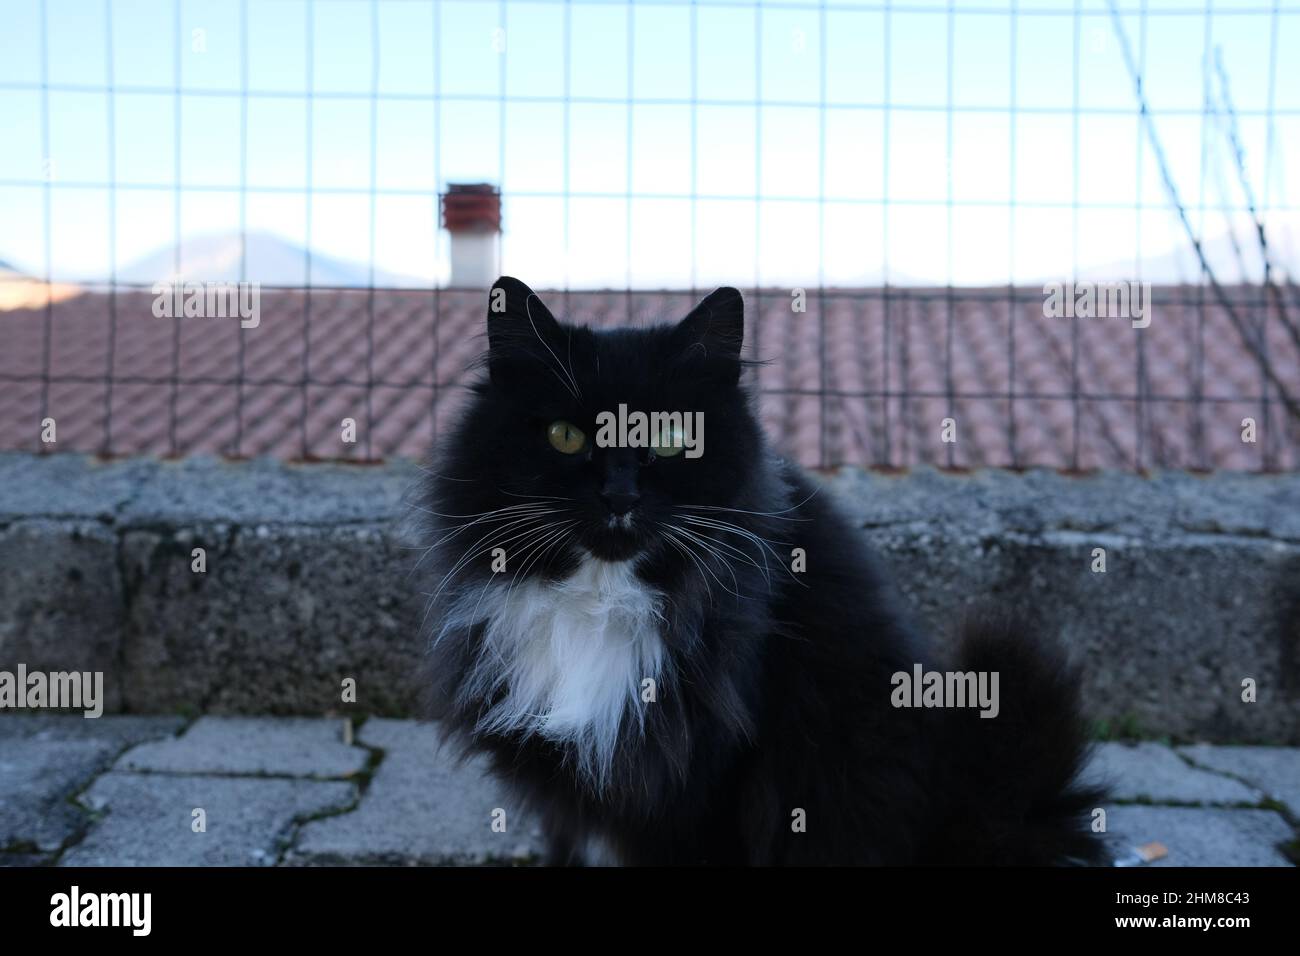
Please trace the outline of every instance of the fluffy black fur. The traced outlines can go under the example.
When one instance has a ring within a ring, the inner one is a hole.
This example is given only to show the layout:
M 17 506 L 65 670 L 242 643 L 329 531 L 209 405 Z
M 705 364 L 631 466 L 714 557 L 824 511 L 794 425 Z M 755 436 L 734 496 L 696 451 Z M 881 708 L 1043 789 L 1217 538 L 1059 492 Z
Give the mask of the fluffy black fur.
M 491 701 L 464 697 L 462 683 L 479 647 L 481 621 L 441 636 L 429 655 L 434 717 L 466 750 L 489 753 L 496 772 L 541 813 L 551 841 L 552 863 L 581 863 L 589 835 L 599 836 L 628 864 L 1051 864 L 1100 862 L 1103 850 L 1087 823 L 1102 794 L 1075 781 L 1087 749 L 1076 676 L 1052 650 L 1007 621 L 992 617 L 966 624 L 955 661 L 940 661 L 905 621 L 862 539 L 806 474 L 770 452 L 742 383 L 743 300 L 735 289 L 719 289 L 676 326 L 599 331 L 560 324 L 524 283 L 503 277 L 492 290 L 505 312 L 489 312 L 487 367 L 455 429 L 438 448 L 423 499 L 436 542 L 420 562 L 433 596 L 425 619 L 437 634 L 451 599 L 488 582 L 493 511 L 531 499 L 563 498 L 576 523 L 574 535 L 517 573 L 559 580 L 574 571 L 583 552 L 608 560 L 634 560 L 637 576 L 669 597 L 662 635 L 669 657 L 654 704 L 629 703 L 646 709 L 643 727 L 625 716 L 610 773 L 600 782 L 583 773 L 569 748 L 532 735 L 482 733 L 475 724 Z M 594 448 L 573 456 L 557 453 L 546 440 L 547 423 L 565 418 L 594 436 L 596 414 L 624 402 L 635 410 L 702 410 L 707 424 L 704 456 L 657 458 L 635 450 Z M 920 662 L 927 668 L 1000 672 L 1000 715 L 982 720 L 975 709 L 902 709 L 891 706 L 891 676 Z M 692 526 L 732 549 L 690 561 L 659 529 L 684 515 L 718 519 L 735 527 Z M 603 493 L 612 484 L 638 492 L 634 529 L 610 529 Z M 807 571 L 790 571 L 792 548 L 806 551 Z M 791 827 L 796 808 L 806 814 L 806 833 Z

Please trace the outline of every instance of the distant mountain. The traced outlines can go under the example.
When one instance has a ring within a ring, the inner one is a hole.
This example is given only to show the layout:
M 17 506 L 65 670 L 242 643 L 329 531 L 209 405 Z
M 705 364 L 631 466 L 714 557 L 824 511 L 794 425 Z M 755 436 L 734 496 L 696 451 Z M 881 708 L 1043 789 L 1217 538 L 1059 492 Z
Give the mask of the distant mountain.
M 81 290 L 77 285 L 62 283 L 47 283 L 16 268 L 6 261 L 0 259 L 0 313 L 21 309 L 37 309 L 78 295 Z
M 1201 250 L 1216 279 L 1223 285 L 1258 284 L 1263 280 L 1263 259 L 1253 225 L 1240 222 L 1234 236 L 1221 225 L 1207 228 Z M 1200 262 L 1190 241 L 1183 240 L 1167 251 L 1144 256 L 1141 261 L 1142 279 L 1156 284 L 1199 284 L 1201 280 Z M 1300 259 L 1296 254 L 1295 236 L 1300 235 L 1300 216 L 1287 217 L 1276 213 L 1269 216 L 1266 234 L 1269 244 L 1274 281 L 1285 281 L 1284 277 L 1296 278 Z M 1100 281 L 1134 278 L 1134 261 L 1130 258 L 1079 268 L 1079 278 Z
M 248 233 L 242 248 L 245 269 L 241 277 L 241 240 L 238 234 L 203 235 L 182 240 L 180 247 L 179 273 L 185 280 L 219 282 L 251 281 L 269 285 L 300 286 L 309 283 L 314 286 L 366 287 L 372 282 L 368 265 L 339 259 L 313 252 L 310 257 L 310 280 L 307 276 L 308 252 L 303 247 L 268 233 Z M 178 272 L 175 245 L 158 250 L 118 270 L 119 281 L 131 284 L 149 284 L 170 278 Z M 373 280 L 376 286 L 416 287 L 428 285 L 428 281 L 375 269 Z

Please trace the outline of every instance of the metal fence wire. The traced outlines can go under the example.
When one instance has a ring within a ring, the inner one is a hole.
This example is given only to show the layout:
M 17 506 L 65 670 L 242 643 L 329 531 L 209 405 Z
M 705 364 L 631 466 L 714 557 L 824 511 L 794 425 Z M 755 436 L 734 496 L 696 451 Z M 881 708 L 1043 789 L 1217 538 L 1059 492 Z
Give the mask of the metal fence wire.
M 717 282 L 740 286 L 747 300 L 747 341 L 762 418 L 777 445 L 807 465 L 998 467 L 1285 470 L 1300 467 L 1300 297 L 1290 257 L 1283 132 L 1300 129 L 1300 101 L 1284 93 L 1289 62 L 1300 60 L 1300 7 L 1280 2 L 1183 4 L 1098 0 L 1058 3 L 668 3 L 280 0 L 215 7 L 179 0 L 153 4 L 170 55 L 152 54 L 160 81 L 125 78 L 120 4 L 31 3 L 31 72 L 0 71 L 14 159 L 0 166 L 2 248 L 23 253 L 0 286 L 0 450 L 369 461 L 423 454 L 455 415 L 487 319 L 485 289 L 457 286 L 436 211 L 449 186 L 472 177 L 500 188 L 502 269 L 531 282 L 561 317 L 602 327 L 676 320 Z M 121 240 L 144 208 L 181 276 L 191 233 L 231 225 L 228 276 L 258 289 L 258 320 L 159 313 L 159 288 L 128 266 Z M 1111 233 L 1125 286 L 1153 273 L 1148 325 L 1122 317 L 1052 313 L 1047 277 L 1032 278 L 1020 263 L 1048 232 L 1067 236 L 1054 277 L 1086 286 L 1082 233 Z M 1153 104 L 1148 79 L 1153 39 L 1176 23 L 1201 41 L 1187 53 L 1201 82 L 1192 106 Z M 428 221 L 428 269 L 423 281 L 392 281 L 379 259 L 393 203 Z M 429 25 L 427 89 L 396 91 L 385 85 L 393 30 L 384 23 L 417 11 Z M 1003 100 L 975 103 L 961 92 L 962 31 L 1005 38 Z M 187 177 L 188 140 L 217 112 L 231 117 L 233 170 L 225 183 Z M 387 107 L 428 118 L 427 180 L 414 185 L 385 175 L 412 155 L 380 134 Z M 347 231 L 366 236 L 369 256 L 358 277 L 339 281 L 318 242 L 322 221 L 341 202 Z M 708 88 L 715 22 L 741 23 L 747 89 L 718 94 Z M 347 107 L 369 163 L 349 182 L 323 175 L 320 158 L 341 142 L 338 124 L 321 122 L 321 104 Z M 964 186 L 961 125 L 981 126 L 980 149 L 1000 149 L 1001 194 L 983 198 Z M 1062 40 L 1063 101 L 1023 100 L 1043 57 L 1023 52 L 1044 23 Z M 916 101 L 896 81 L 918 18 L 938 58 L 922 67 L 940 77 L 937 101 Z M 142 103 L 157 109 L 169 134 L 146 175 L 122 168 L 137 130 L 121 120 Z M 226 18 L 234 75 L 219 83 L 190 62 L 206 18 Z M 577 115 L 600 115 L 622 145 L 595 183 L 583 172 Z M 291 274 L 265 272 L 267 245 L 251 239 L 288 207 L 301 237 Z M 553 189 L 518 174 L 514 154 L 540 126 L 560 149 Z M 1259 50 L 1260 97 L 1239 103 L 1221 46 L 1246 36 Z M 1061 195 L 1045 198 L 1025 184 L 1044 172 L 1023 157 L 1050 129 L 1062 135 Z M 945 155 L 918 193 L 906 131 L 917 118 L 932 124 Z M 872 165 L 842 176 L 837 129 L 845 116 L 870 122 Z M 621 82 L 606 93 L 576 86 L 580 47 L 596 35 Z M 853 39 L 875 51 L 877 76 L 856 100 L 833 51 Z M 769 69 L 774 21 L 808 61 L 806 84 L 789 84 Z M 74 100 L 103 119 L 71 142 L 102 158 L 102 173 L 68 155 L 59 131 Z M 468 17 L 491 53 L 451 84 L 446 70 Z M 509 81 L 512 56 L 554 61 L 558 86 L 531 91 Z M 746 116 L 752 139 L 719 159 L 710 127 L 721 117 Z M 682 64 L 681 90 L 643 89 L 641 65 L 662 55 Z M 1119 142 L 1137 186 L 1085 186 Z M 292 149 L 249 116 L 265 105 L 300 116 Z M 301 182 L 260 176 L 250 155 L 299 155 Z M 671 248 L 647 248 L 640 225 L 662 214 L 685 227 Z M 668 155 L 681 159 L 686 185 L 648 186 L 643 170 Z M 343 12 L 361 26 L 348 47 L 322 41 L 321 20 Z M 64 252 L 90 244 L 103 275 L 61 275 Z M 326 82 L 349 50 L 370 68 L 357 89 Z M 921 231 L 935 274 L 918 281 L 900 261 Z M 102 77 L 63 76 L 70 32 Z M 596 245 L 616 261 L 619 281 L 583 271 L 582 251 Z M 806 249 L 803 276 L 774 266 L 773 246 Z M 646 279 L 645 263 L 660 254 L 680 264 L 679 281 Z M 793 116 L 809 134 L 783 154 L 772 150 Z M 973 282 L 963 264 L 976 254 L 1006 266 Z M 558 269 L 534 270 L 533 251 L 561 246 Z M 1097 106 L 1085 92 L 1103 81 L 1125 98 Z M 806 174 L 792 195 L 784 169 L 793 154 Z M 554 22 L 553 34 L 519 29 L 519 17 Z M 1149 253 L 1152 232 L 1173 238 L 1169 253 Z M 1109 52 L 1104 71 L 1086 52 L 1100 42 Z M 1122 128 L 1128 138 L 1097 141 L 1096 130 Z M 715 221 L 745 226 L 719 238 Z M 1168 128 L 1192 131 L 1170 146 Z M 1158 254 L 1176 265 L 1145 269 Z M 548 228 L 521 227 L 544 213 Z

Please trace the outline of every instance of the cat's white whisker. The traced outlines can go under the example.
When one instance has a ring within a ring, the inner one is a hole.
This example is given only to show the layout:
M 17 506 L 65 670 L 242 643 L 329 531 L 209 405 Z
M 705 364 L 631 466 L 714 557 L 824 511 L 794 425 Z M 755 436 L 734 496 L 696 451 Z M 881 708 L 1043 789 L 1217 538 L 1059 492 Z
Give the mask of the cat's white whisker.
M 426 557 L 430 553 L 468 528 L 480 523 L 491 523 L 498 520 L 506 520 L 524 515 L 539 513 L 554 513 L 555 509 L 548 509 L 542 505 L 528 505 L 524 506 L 515 506 L 482 513 L 485 516 L 455 526 L 439 540 L 423 548 L 423 553 L 408 572 L 408 578 L 418 570 Z
M 528 564 L 523 563 L 526 556 L 532 553 L 546 541 L 554 539 L 556 535 L 560 534 L 578 523 L 577 519 L 573 519 L 567 522 L 552 522 L 530 532 L 535 537 L 524 545 L 524 549 L 516 557 L 521 563 L 513 578 L 505 600 L 508 605 L 511 590 L 520 574 L 527 570 Z M 495 573 L 488 581 L 480 594 L 479 603 L 495 579 Z M 478 603 L 472 616 L 477 619 Z
M 565 368 L 541 334 L 536 325 L 531 313 L 531 301 L 532 295 L 525 298 L 525 309 L 528 320 L 533 331 L 539 341 L 569 378 L 569 382 L 565 383 L 558 373 L 554 373 L 570 392 L 576 400 L 581 401 L 581 391 L 571 371 Z
M 671 531 L 663 530 L 664 537 L 677 551 L 695 563 L 700 570 L 700 577 L 706 588 L 710 604 L 714 603 L 712 591 L 705 572 L 698 559 L 691 550 L 685 547 Z
M 735 590 L 726 588 L 719 579 L 719 584 L 739 599 L 749 600 L 749 598 L 739 593 L 740 586 L 731 561 L 715 547 L 696 533 L 677 526 L 673 526 L 674 531 L 686 536 L 689 541 L 694 541 L 710 555 L 719 561 L 732 579 Z
M 507 604 L 517 581 L 532 565 L 539 556 L 545 553 L 544 544 L 549 548 L 548 541 L 553 543 L 557 536 L 571 530 L 580 522 L 576 519 L 572 519 L 538 540 L 519 556 L 520 565 L 512 578 L 505 600 Z
M 772 512 L 752 511 L 722 506 L 710 505 L 684 505 L 679 507 L 690 510 L 718 511 L 766 517 L 775 517 L 779 520 L 802 521 L 811 521 L 811 518 L 786 518 L 782 516 L 801 507 L 817 495 L 821 489 L 816 489 L 802 500 L 791 507 Z
M 729 588 L 725 584 L 712 570 L 703 555 L 696 556 L 689 547 L 693 539 L 691 533 L 677 526 L 667 526 L 673 532 L 687 536 L 687 540 L 682 543 L 697 561 L 697 565 L 703 568 L 706 573 L 725 591 L 740 600 L 747 600 L 748 598 Z M 733 578 L 733 582 L 739 587 L 730 564 L 715 551 L 706 544 L 696 541 L 712 555 L 720 560 Z
M 695 534 L 736 555 L 748 563 L 763 574 L 769 588 L 771 584 L 770 567 L 767 563 L 767 556 L 760 546 L 759 555 L 765 562 L 761 566 L 744 550 L 698 530 Z M 689 518 L 684 518 L 688 522 L 694 524 L 704 524 L 701 522 L 696 522 Z M 751 538 L 743 529 L 739 531 L 744 537 Z M 703 526 L 714 528 L 713 524 Z M 727 529 L 718 529 L 714 530 L 729 530 Z
M 764 554 L 764 564 L 767 564 L 766 554 L 771 554 L 776 563 L 783 568 L 796 584 L 802 587 L 808 586 L 796 576 L 787 563 L 777 551 L 773 545 L 778 544 L 785 546 L 791 542 L 772 541 L 738 525 L 716 519 L 707 519 L 688 516 L 682 516 L 683 520 L 692 524 L 739 535 L 748 538 L 761 547 L 760 554 Z
M 545 515 L 529 516 L 512 522 L 504 527 L 496 529 L 483 536 L 463 554 L 441 580 L 425 613 L 421 623 L 421 631 L 427 622 L 428 614 L 452 578 L 476 557 L 488 552 L 493 548 L 502 546 L 529 534 L 535 533 L 537 529 L 528 527 L 528 523 L 534 523 L 543 519 Z M 524 529 L 505 539 L 501 539 L 497 536 L 522 524 Z

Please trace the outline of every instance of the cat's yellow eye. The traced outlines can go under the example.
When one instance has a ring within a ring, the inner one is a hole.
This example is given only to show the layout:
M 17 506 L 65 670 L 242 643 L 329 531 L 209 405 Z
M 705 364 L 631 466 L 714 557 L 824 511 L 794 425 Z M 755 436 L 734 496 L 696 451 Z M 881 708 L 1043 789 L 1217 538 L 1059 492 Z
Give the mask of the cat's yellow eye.
M 683 435 L 680 429 L 670 426 L 662 431 L 652 449 L 656 457 L 671 457 L 680 453 L 684 447 Z
M 563 420 L 557 420 L 548 427 L 548 439 L 553 448 L 562 453 L 571 455 L 582 451 L 586 444 L 586 436 L 582 431 L 572 424 Z

